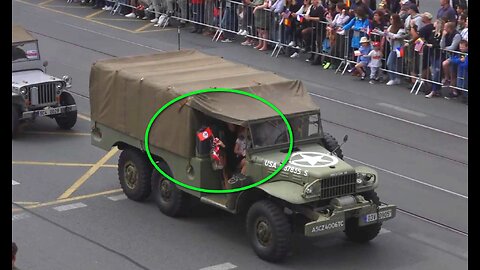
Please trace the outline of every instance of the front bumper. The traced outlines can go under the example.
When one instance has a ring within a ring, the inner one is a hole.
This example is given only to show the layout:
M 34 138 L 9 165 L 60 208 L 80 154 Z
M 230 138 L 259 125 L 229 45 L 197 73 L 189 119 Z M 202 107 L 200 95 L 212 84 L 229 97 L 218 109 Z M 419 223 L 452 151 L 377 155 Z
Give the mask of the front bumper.
M 26 119 L 38 117 L 49 116 L 61 114 L 72 111 L 76 111 L 77 110 L 76 105 L 66 105 L 68 106 L 48 107 L 47 107 L 43 109 L 23 112 L 22 117 L 22 119 Z
M 394 218 L 396 214 L 396 206 L 389 204 L 381 204 L 378 208 L 375 204 L 365 203 L 344 209 L 334 210 L 330 215 L 319 214 L 318 218 L 314 221 L 307 223 L 304 228 L 305 236 L 312 237 L 319 236 L 339 231 L 344 231 L 346 224 L 346 219 L 351 218 L 358 218 L 358 226 L 365 226 L 385 221 Z

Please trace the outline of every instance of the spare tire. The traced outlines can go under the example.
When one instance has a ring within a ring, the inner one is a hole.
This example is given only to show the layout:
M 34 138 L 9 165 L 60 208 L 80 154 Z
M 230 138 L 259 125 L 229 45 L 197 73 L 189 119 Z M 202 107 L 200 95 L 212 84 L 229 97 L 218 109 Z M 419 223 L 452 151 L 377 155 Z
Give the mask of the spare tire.
M 324 136 L 321 140 L 324 147 L 329 151 L 335 150 L 336 148 L 335 153 L 338 158 L 343 159 L 343 153 L 340 147 L 338 147 L 339 145 L 335 137 L 328 133 L 324 132 Z

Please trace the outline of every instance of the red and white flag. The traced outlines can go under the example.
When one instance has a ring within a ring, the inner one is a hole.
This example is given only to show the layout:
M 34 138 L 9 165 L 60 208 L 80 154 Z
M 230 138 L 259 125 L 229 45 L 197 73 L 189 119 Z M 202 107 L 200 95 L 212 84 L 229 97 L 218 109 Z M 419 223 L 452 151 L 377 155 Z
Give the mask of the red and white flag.
M 202 131 L 198 132 L 197 135 L 200 141 L 203 141 L 211 137 L 213 134 L 210 128 L 208 127 L 206 128 Z

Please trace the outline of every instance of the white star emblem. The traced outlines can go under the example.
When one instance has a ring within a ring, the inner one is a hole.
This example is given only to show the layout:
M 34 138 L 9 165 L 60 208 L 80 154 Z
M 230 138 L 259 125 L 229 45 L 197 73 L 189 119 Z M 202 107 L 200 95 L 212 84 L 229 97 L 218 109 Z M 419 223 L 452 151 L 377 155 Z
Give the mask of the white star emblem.
M 289 162 L 294 165 L 302 167 L 326 167 L 334 165 L 338 163 L 338 158 L 335 156 L 323 153 L 315 152 L 300 152 L 292 154 Z

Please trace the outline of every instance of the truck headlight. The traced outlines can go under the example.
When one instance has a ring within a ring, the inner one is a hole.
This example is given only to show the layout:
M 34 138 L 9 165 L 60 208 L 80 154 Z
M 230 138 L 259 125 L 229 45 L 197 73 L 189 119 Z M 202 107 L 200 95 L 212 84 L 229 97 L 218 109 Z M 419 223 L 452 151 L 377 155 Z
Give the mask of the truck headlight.
M 308 184 L 304 187 L 303 197 L 308 198 L 314 197 L 320 195 L 320 191 L 321 183 L 320 184 L 321 179 L 316 179 L 316 180 Z
M 61 82 L 57 82 L 56 85 L 57 90 L 58 90 L 62 89 L 63 85 Z
M 67 85 L 70 85 L 72 82 L 72 78 L 70 76 L 64 75 L 62 79 L 64 80 Z
M 20 92 L 22 95 L 26 95 L 27 93 L 27 89 L 23 87 L 21 89 L 20 87 Z
M 358 175 L 357 176 L 356 183 L 359 184 L 367 185 L 373 183 L 375 179 L 375 175 L 370 173 L 364 173 L 360 172 L 356 174 Z

